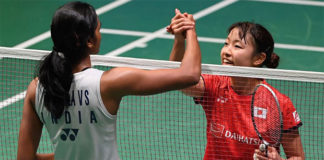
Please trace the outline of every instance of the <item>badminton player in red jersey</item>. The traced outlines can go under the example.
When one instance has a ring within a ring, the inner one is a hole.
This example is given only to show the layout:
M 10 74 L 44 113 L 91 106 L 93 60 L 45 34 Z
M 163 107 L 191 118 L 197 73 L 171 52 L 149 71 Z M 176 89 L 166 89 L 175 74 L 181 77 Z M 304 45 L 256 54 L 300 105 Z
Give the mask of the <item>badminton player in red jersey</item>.
M 262 83 L 270 86 L 265 80 L 259 79 L 211 75 L 203 74 L 199 83 L 182 91 L 187 95 L 194 97 L 196 103 L 201 104 L 205 112 L 207 120 L 207 144 L 204 157 L 205 160 L 222 159 L 252 159 L 255 153 L 255 159 L 263 160 L 268 159 L 282 159 L 278 152 L 280 148 L 269 147 L 267 158 L 264 153 L 259 151 L 258 148 L 261 143 L 256 133 L 252 124 L 250 107 L 253 90 L 258 84 Z M 222 65 L 256 67 L 260 67 L 277 68 L 279 61 L 279 56 L 273 53 L 274 47 L 274 42 L 270 33 L 261 25 L 248 22 L 241 22 L 231 25 L 228 31 L 228 36 L 220 53 Z M 281 143 L 288 159 L 304 159 L 304 154 L 298 129 L 302 124 L 294 106 L 289 98 L 271 86 L 278 97 L 283 117 L 283 133 Z M 168 31 L 176 36 L 170 60 L 175 61 L 181 61 L 183 57 L 185 38 L 181 32 L 177 32 L 177 28 L 182 26 L 181 21 L 187 14 L 177 13 L 167 28 Z M 264 112 L 260 111 L 255 116 L 263 117 Z

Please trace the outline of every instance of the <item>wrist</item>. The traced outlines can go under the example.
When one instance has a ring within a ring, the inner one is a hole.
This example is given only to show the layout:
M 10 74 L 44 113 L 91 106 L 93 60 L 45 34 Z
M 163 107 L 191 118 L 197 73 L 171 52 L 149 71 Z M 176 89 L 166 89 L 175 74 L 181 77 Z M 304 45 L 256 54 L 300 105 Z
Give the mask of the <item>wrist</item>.
M 176 33 L 175 38 L 174 40 L 178 42 L 184 42 L 185 41 L 185 37 L 181 34 L 179 34 L 181 35 L 177 34 Z
M 191 29 L 186 31 L 186 35 L 187 39 L 189 37 L 197 37 L 196 33 L 194 29 Z

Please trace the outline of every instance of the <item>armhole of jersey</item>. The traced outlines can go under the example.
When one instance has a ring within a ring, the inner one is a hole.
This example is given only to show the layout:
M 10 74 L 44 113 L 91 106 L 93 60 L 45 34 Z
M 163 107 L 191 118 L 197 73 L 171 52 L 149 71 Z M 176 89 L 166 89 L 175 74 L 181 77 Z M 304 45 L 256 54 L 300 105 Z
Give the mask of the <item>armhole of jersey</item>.
M 282 112 L 282 116 L 283 114 L 284 116 L 284 111 L 287 112 L 287 109 L 283 108 L 286 107 L 291 109 L 292 107 L 293 109 L 293 112 L 290 112 L 287 113 L 293 114 L 294 111 L 295 113 L 296 112 L 298 116 L 297 110 L 294 105 L 292 101 L 289 97 L 284 94 L 283 94 L 280 92 L 275 88 L 273 89 L 279 93 L 277 94 L 279 94 L 284 97 L 284 102 L 281 103 L 284 105 L 281 105 L 282 107 L 279 107 L 283 110 Z M 288 129 L 284 129 L 285 128 L 284 126 L 282 131 L 284 133 L 288 133 L 294 130 L 296 130 L 300 128 L 303 124 L 301 120 L 299 120 L 299 122 L 294 125 L 291 125 Z M 283 116 L 284 119 L 282 120 L 285 121 L 285 117 Z M 293 118 L 296 122 L 295 117 L 293 117 Z M 272 87 L 271 84 L 270 86 Z
M 40 115 L 39 115 L 42 109 L 40 107 L 40 99 L 42 95 L 39 94 L 41 94 L 43 89 L 42 89 L 40 85 L 39 80 L 35 83 L 37 83 L 36 86 L 35 100 L 35 104 L 34 109 L 41 122 L 44 124 L 45 122 L 44 123 L 43 118 L 40 118 Z
M 206 93 L 206 82 L 204 77 L 202 76 L 201 76 L 203 81 L 204 87 L 204 91 L 202 99 L 205 95 Z
M 35 102 L 35 106 L 34 107 L 35 111 L 39 111 L 40 109 L 40 105 L 41 97 L 39 96 L 43 96 L 39 94 L 42 94 L 43 90 L 43 89 L 40 84 L 39 81 L 37 81 L 36 88 Z
M 97 94 L 99 102 L 99 106 L 100 104 L 99 108 L 104 115 L 111 119 L 116 119 L 117 115 L 113 115 L 110 113 L 108 111 L 104 104 L 101 96 L 100 89 L 101 84 L 100 81 L 101 83 L 101 78 L 103 74 L 103 72 L 102 72 L 99 79 L 99 83 L 98 84 L 100 85 L 97 85 L 97 89 L 95 90 L 97 90 Z
M 283 133 L 287 133 L 293 131 L 291 130 L 295 130 L 302 126 L 304 124 L 301 122 L 297 124 L 297 125 L 290 128 L 286 130 L 283 130 Z

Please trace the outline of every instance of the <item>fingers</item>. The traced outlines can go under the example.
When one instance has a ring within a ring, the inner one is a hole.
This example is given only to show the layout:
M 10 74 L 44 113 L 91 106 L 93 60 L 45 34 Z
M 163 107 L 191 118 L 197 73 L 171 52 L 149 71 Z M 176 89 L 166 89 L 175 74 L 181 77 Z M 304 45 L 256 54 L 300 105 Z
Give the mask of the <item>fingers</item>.
M 194 24 L 190 23 L 189 24 L 187 23 L 182 23 L 178 25 L 175 27 L 174 25 L 173 27 L 169 26 L 166 27 L 167 32 L 171 33 L 172 34 L 178 34 L 182 33 L 187 30 L 192 29 L 194 29 Z
M 171 20 L 171 24 L 168 26 L 167 26 L 166 30 L 167 28 L 167 32 L 174 34 L 174 31 L 172 29 L 172 25 L 176 24 L 174 23 L 179 23 L 179 19 L 185 18 L 180 12 L 180 11 L 176 9 L 176 13 L 177 13 Z
M 178 16 L 176 17 L 178 18 L 173 18 L 171 22 L 171 23 L 176 21 L 180 19 L 187 19 L 193 22 L 195 22 L 194 18 L 192 14 L 185 13 L 183 14 L 182 14 Z
M 255 152 L 256 154 L 266 157 L 266 153 L 262 151 L 261 151 L 258 149 L 256 149 Z
M 180 28 L 184 26 L 191 28 L 194 27 L 195 23 L 193 19 L 194 18 L 189 19 L 188 17 L 192 17 L 193 16 L 191 15 L 186 13 L 184 14 L 177 14 L 173 19 L 172 17 L 171 23 L 167 28 L 167 30 L 173 29 L 171 30 L 177 30 L 177 28 Z M 179 13 L 181 12 L 176 12 Z
M 187 19 L 188 17 L 191 21 L 195 22 L 193 15 L 189 14 L 188 13 Z
M 171 23 L 166 28 L 167 32 L 168 32 L 175 35 L 181 35 L 185 36 L 185 31 L 190 29 L 194 29 L 195 27 L 195 22 L 192 15 L 187 13 L 186 12 L 182 14 L 179 9 L 175 9 L 175 16 L 171 19 Z
M 166 28 L 167 32 L 173 34 L 173 32 L 169 24 Z
M 253 157 L 254 160 L 268 160 L 268 158 L 267 157 L 259 156 L 261 155 L 254 154 Z
M 181 13 L 179 9 L 175 9 L 175 15 L 171 20 L 171 22 L 175 20 L 180 18 L 184 18 L 185 16 Z
M 268 160 L 268 158 L 265 154 L 265 152 L 262 152 L 258 149 L 256 149 L 254 153 L 253 158 L 255 160 Z
M 270 146 L 266 147 L 268 148 L 268 152 L 266 155 L 266 152 L 263 152 L 258 149 L 255 150 L 253 157 L 254 160 L 274 160 L 281 159 L 280 155 L 279 154 L 276 149 L 276 148 Z
M 268 155 L 267 155 L 269 159 L 281 159 L 280 155 L 277 151 L 276 148 L 272 147 L 269 146 L 268 149 Z
M 268 148 L 268 152 L 277 152 L 276 148 L 269 146 Z
M 253 155 L 253 160 L 258 160 L 257 155 L 255 152 Z
M 182 14 L 186 17 L 188 17 L 189 14 L 186 12 Z
M 195 23 L 187 18 L 180 18 L 182 19 L 178 19 L 174 21 L 170 24 L 170 26 L 173 30 L 173 28 L 177 28 L 185 25 L 189 25 L 194 26 L 195 24 Z
M 176 23 L 170 27 L 174 34 L 178 34 L 179 32 L 179 34 L 186 30 L 193 29 L 195 27 L 195 23 L 194 23 L 190 21 L 181 21 L 178 23 Z
M 175 11 L 176 16 L 177 14 L 181 14 L 180 10 L 176 8 Z
M 191 21 L 192 19 L 194 22 L 193 16 L 190 14 L 189 14 L 186 12 L 182 14 L 179 9 L 175 9 L 175 15 L 171 20 L 171 22 L 177 19 L 184 18 L 188 18 L 189 16 Z

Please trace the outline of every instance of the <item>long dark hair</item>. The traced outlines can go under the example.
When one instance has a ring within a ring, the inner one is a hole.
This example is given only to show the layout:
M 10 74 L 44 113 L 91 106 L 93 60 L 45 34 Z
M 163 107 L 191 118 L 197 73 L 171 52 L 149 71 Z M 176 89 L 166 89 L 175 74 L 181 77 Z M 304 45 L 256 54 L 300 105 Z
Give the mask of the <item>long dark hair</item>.
M 274 41 L 272 36 L 268 30 L 264 27 L 262 25 L 250 22 L 240 22 L 233 24 L 229 27 L 228 32 L 229 34 L 233 28 L 240 28 L 240 35 L 241 39 L 245 39 L 248 32 L 249 33 L 250 33 L 254 41 L 256 46 L 257 54 L 259 54 L 263 52 L 266 53 L 266 58 L 262 65 L 263 66 L 264 65 L 269 68 L 276 68 L 279 64 L 280 57 L 275 53 L 273 52 L 274 48 Z
M 54 44 L 52 52 L 41 62 L 38 74 L 40 84 L 44 87 L 44 104 L 48 111 L 56 118 L 60 118 L 65 108 L 68 104 L 70 99 L 69 94 L 70 87 L 73 79 L 72 68 L 78 64 L 82 59 L 88 56 L 87 49 L 87 42 L 89 39 L 94 37 L 95 30 L 97 26 L 97 15 L 94 8 L 89 4 L 81 2 L 70 2 L 59 8 L 55 13 L 52 20 L 51 29 L 51 37 Z

